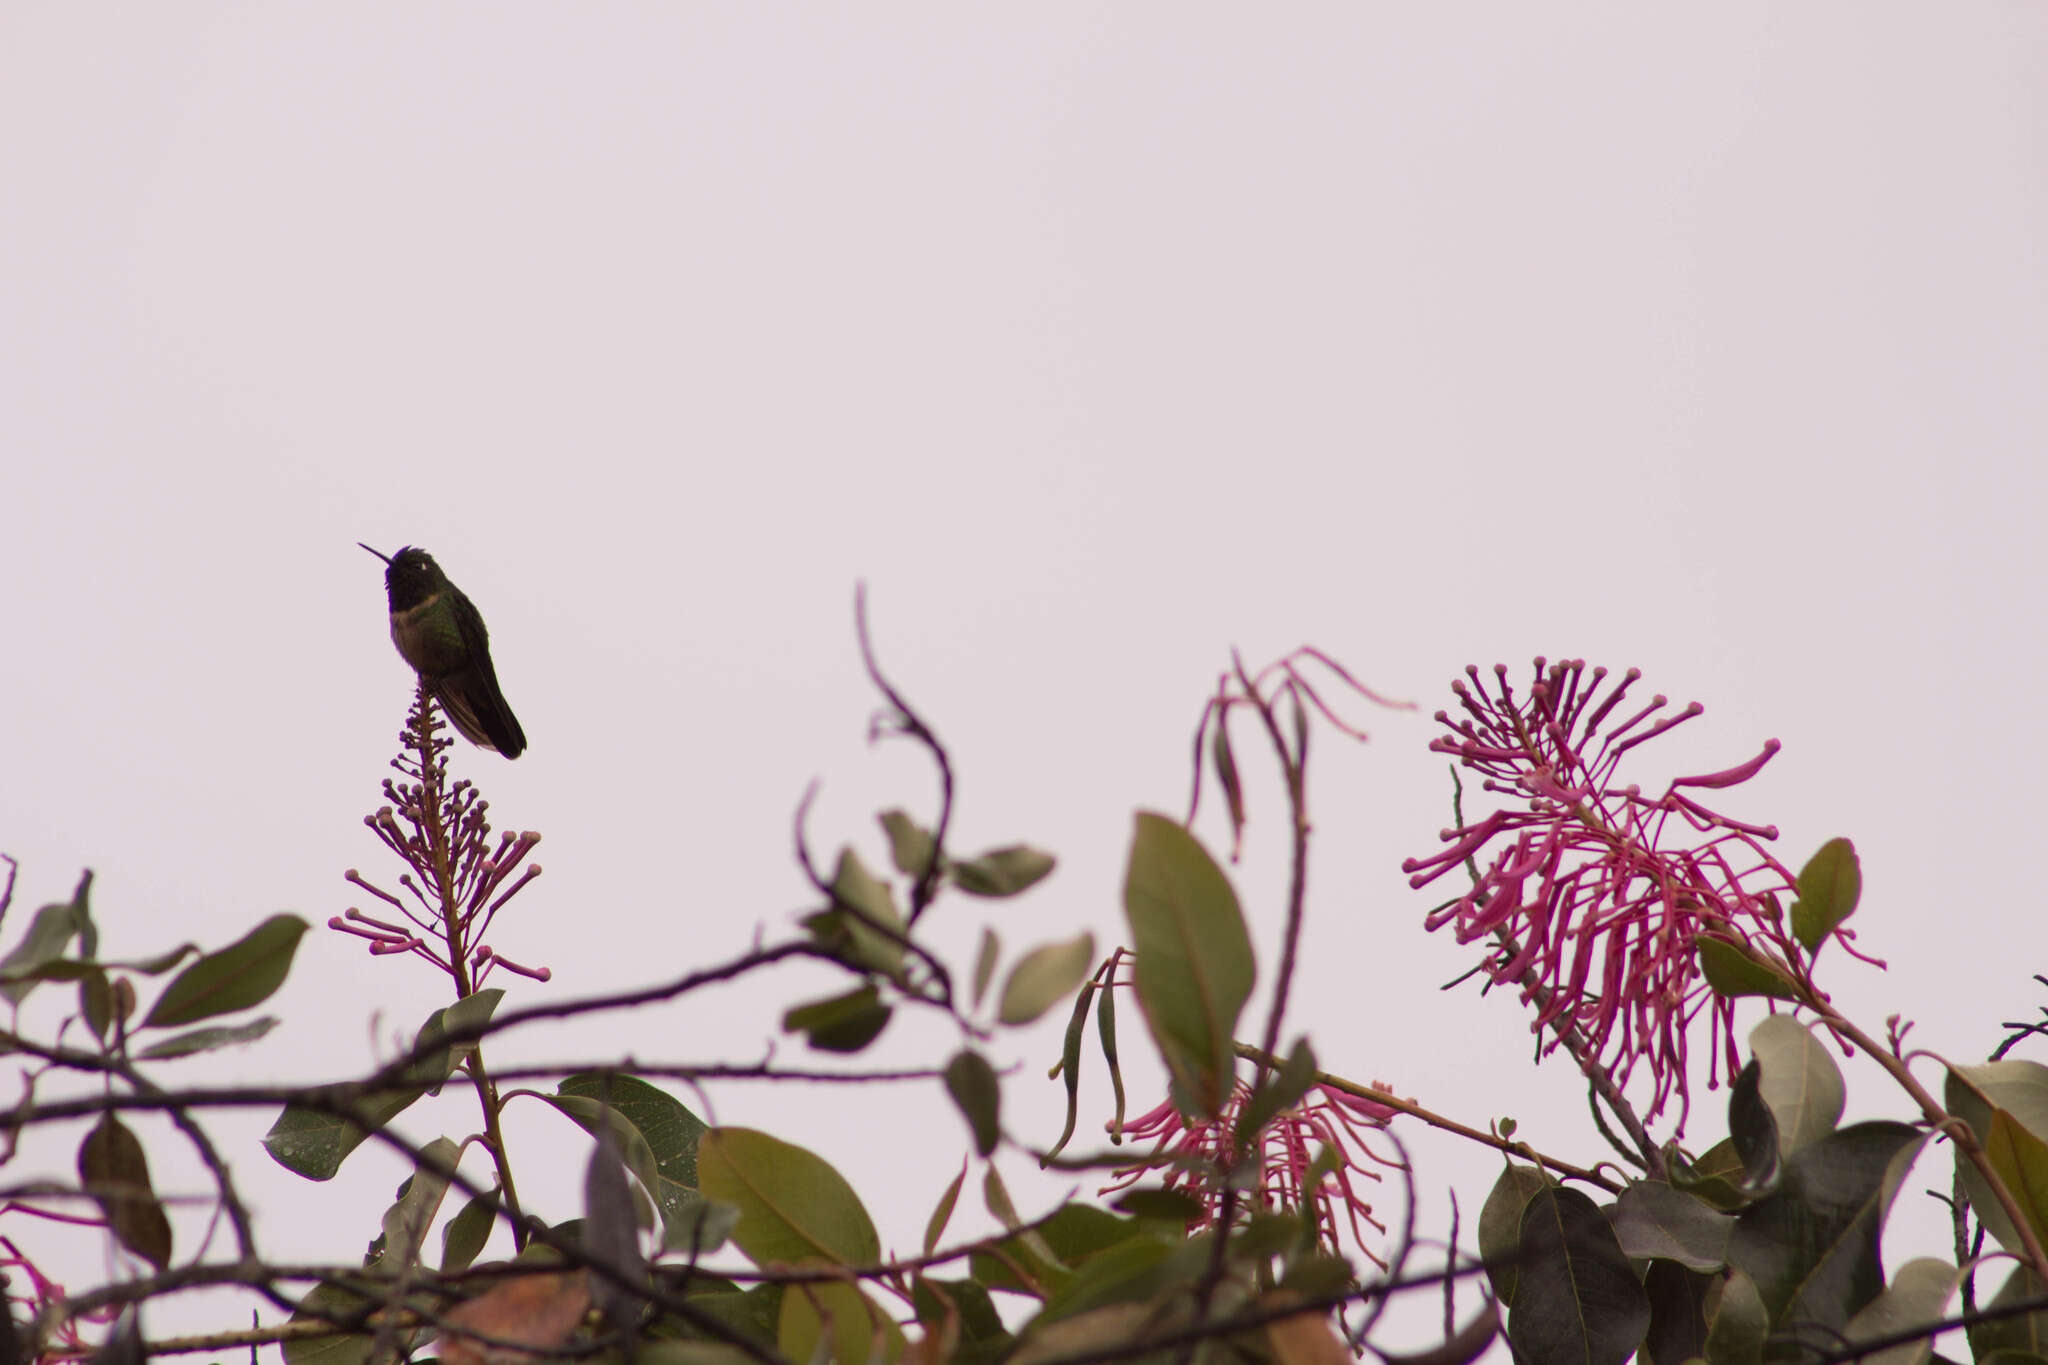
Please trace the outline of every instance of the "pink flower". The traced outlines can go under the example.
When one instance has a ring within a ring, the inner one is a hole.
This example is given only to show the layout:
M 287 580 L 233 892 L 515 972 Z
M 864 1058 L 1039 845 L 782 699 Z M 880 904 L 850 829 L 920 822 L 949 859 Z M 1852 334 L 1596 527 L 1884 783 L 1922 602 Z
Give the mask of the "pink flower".
M 1774 738 L 1751 760 L 1719 772 L 1676 779 L 1656 798 L 1616 779 L 1617 768 L 1629 751 L 1702 713 L 1696 702 L 1671 715 L 1661 694 L 1638 706 L 1623 703 L 1641 674 L 1632 668 L 1602 694 L 1608 671 L 1573 660 L 1550 664 L 1538 657 L 1527 693 L 1518 693 L 1497 664 L 1491 691 L 1475 667 L 1454 688 L 1465 715 L 1435 717 L 1452 731 L 1429 746 L 1483 776 L 1482 789 L 1507 803 L 1475 822 L 1442 832 L 1443 851 L 1402 865 L 1418 888 L 1463 864 L 1474 878 L 1470 890 L 1427 915 L 1428 929 L 1452 926 L 1460 942 L 1488 939 L 1498 950 L 1488 969 L 1494 982 L 1515 982 L 1541 1004 L 1534 1028 L 1559 1029 L 1576 1026 L 1587 1050 L 1625 1082 L 1638 1061 L 1648 1060 L 1653 1082 L 1650 1118 L 1676 1093 L 1682 1130 L 1688 1098 L 1686 1027 L 1702 1009 L 1710 1009 L 1723 1050 L 1714 1059 L 1737 1065 L 1731 1003 L 1708 990 L 1696 947 L 1703 932 L 1742 942 L 1799 980 L 1806 980 L 1798 949 L 1781 924 L 1777 896 L 1794 890 L 1794 876 L 1762 846 L 1778 830 L 1720 814 L 1687 793 L 1733 787 L 1755 775 L 1780 747 Z M 1482 868 L 1476 860 L 1491 847 L 1491 862 Z
M 1360 1155 L 1380 1165 L 1401 1168 L 1401 1163 L 1372 1151 L 1362 1129 L 1385 1127 L 1395 1111 L 1324 1084 L 1316 1084 L 1300 1104 L 1270 1120 L 1257 1136 L 1255 1153 L 1259 1175 L 1256 1191 L 1241 1209 L 1246 1214 L 1314 1205 L 1320 1244 L 1336 1254 L 1344 1231 L 1357 1249 L 1384 1269 L 1386 1264 L 1372 1249 L 1385 1230 L 1358 1187 L 1364 1181 L 1378 1181 L 1383 1177 L 1360 1160 Z M 1190 1224 L 1190 1232 L 1210 1224 L 1221 1202 L 1220 1168 L 1231 1164 L 1238 1118 L 1253 1091 L 1241 1081 L 1216 1118 L 1189 1124 L 1170 1100 L 1123 1127 L 1120 1132 L 1140 1141 L 1157 1140 L 1147 1159 L 1118 1170 L 1103 1193 L 1126 1188 L 1160 1166 L 1168 1154 L 1182 1161 L 1165 1169 L 1164 1188 L 1181 1190 L 1201 1200 L 1204 1213 Z

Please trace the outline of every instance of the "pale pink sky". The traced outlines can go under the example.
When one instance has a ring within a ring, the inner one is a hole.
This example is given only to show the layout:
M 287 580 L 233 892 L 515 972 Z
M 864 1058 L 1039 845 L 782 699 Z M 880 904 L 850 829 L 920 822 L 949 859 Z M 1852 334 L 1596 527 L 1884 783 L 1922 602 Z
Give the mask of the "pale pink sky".
M 482 606 L 531 751 L 516 763 L 464 753 L 505 824 L 542 830 L 544 877 L 494 937 L 574 994 L 637 983 L 733 951 L 807 901 L 789 860 L 789 812 L 812 775 L 825 778 L 812 838 L 881 848 L 870 812 L 930 798 L 909 752 L 869 752 L 849 603 L 865 577 L 884 662 L 955 748 L 963 847 L 1027 838 L 1062 855 L 1060 873 L 1022 906 L 953 905 L 935 929 L 964 953 L 990 920 L 1012 950 L 1087 927 L 1109 942 L 1132 808 L 1178 806 L 1199 701 L 1233 645 L 1255 662 L 1313 640 L 1385 690 L 1438 706 L 1464 663 L 1582 654 L 1709 708 L 1640 774 L 1644 784 L 1786 747 L 1733 808 L 1782 825 L 1790 862 L 1838 832 L 1858 839 L 1868 879 L 1862 942 L 1894 966 L 1838 982 L 1866 1023 L 1916 1013 L 1923 1045 L 1978 1055 L 2041 1000 L 2037 893 L 2048 346 L 2048 11 L 2029 4 L 1403 5 L 12 4 L 0 9 L 0 603 L 6 631 L 0 846 L 23 860 L 22 908 L 61 896 L 88 865 L 111 952 L 226 940 L 281 908 L 321 921 L 345 907 L 408 683 L 386 640 L 379 570 L 353 543 L 426 545 Z M 1425 937 L 1397 867 L 1449 818 L 1426 721 L 1379 716 L 1369 750 L 1322 745 L 1310 937 L 1296 1013 L 1329 1066 L 1477 1121 L 1513 1111 L 1535 1141 L 1591 1154 L 1569 1077 L 1528 1072 L 1523 1022 L 1507 999 L 1434 991 L 1469 959 Z M 869 1193 L 888 1242 L 909 1246 L 957 1157 L 956 1122 L 934 1088 L 911 1094 L 717 1092 L 718 1115 L 817 1146 Z M 323 931 L 309 937 L 273 1038 L 190 1076 L 338 1077 L 444 1001 L 433 978 Z M 256 1118 L 220 1122 L 279 1255 L 346 1256 L 400 1176 L 366 1152 L 331 1187 L 306 1188 L 259 1154 Z M 509 1056 L 758 1056 L 798 980 L 505 1051 Z M 1041 1140 L 1057 1131 L 1052 1030 L 1014 1045 L 1013 1126 Z M 1239 882 L 1270 964 L 1283 879 L 1269 790 Z M 1418 1140 L 1431 1217 L 1452 1182 L 1475 1212 L 1492 1160 Z M 530 1105 L 513 1140 L 564 1152 L 554 1217 L 571 1214 L 582 1140 Z M 946 1038 L 903 1028 L 881 1058 L 943 1056 Z M 1857 1075 L 1851 1104 L 1900 1115 L 1903 1105 Z M 210 1320 L 202 1305 L 162 1310 L 152 1327 Z

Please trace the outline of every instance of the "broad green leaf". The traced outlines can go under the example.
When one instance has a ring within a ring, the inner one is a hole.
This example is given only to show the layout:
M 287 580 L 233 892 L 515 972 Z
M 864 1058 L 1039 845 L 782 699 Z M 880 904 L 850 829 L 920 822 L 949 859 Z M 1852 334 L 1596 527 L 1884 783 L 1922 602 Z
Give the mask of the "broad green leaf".
M 2025 1128 L 2007 1110 L 1993 1110 L 1990 1132 L 1983 1142 L 1985 1155 L 2030 1224 L 2038 1241 L 2048 1244 L 2048 1143 Z
M 1882 1294 L 1855 1314 L 1844 1332 L 1850 1343 L 1869 1341 L 1934 1323 L 1944 1317 L 1947 1303 L 1960 1285 L 1960 1273 L 1954 1264 L 1931 1258 L 1918 1258 L 1900 1267 Z M 1863 1358 L 1865 1365 L 1926 1365 L 1933 1353 L 1931 1337 L 1891 1347 Z
M 308 926 L 304 920 L 294 915 L 272 916 L 235 943 L 215 953 L 206 954 L 175 977 L 158 998 L 142 1027 L 171 1027 L 257 1005 L 274 993 L 285 981 L 299 943 Z
M 931 832 L 917 824 L 901 809 L 891 809 L 878 817 L 890 844 L 892 862 L 899 871 L 913 878 L 921 876 L 929 865 L 934 849 Z
M 1752 1277 L 1772 1323 L 1806 1322 L 1837 1330 L 1884 1288 L 1879 1250 L 1884 1217 L 1903 1172 L 1926 1137 L 1908 1124 L 1869 1121 L 1843 1128 L 1798 1150 L 1786 1159 L 1777 1190 L 1741 1213 L 1729 1243 L 1729 1261 Z
M 1984 1361 L 1996 1352 L 2024 1353 L 2048 1358 L 2048 1309 L 1981 1321 L 1968 1329 L 1969 1344 L 1977 1360 Z M 2028 1266 L 2021 1264 L 2015 1267 L 1985 1308 L 1995 1310 L 2048 1297 L 2041 1282 Z
M 974 1009 L 979 1009 L 992 979 L 1000 951 L 1000 940 L 993 930 L 985 927 L 982 932 L 973 973 L 971 1002 Z
M 369 1358 L 374 1346 L 373 1333 L 366 1331 L 358 1335 L 297 1336 L 288 1338 L 282 1343 L 282 1352 L 287 1365 L 363 1365 Z M 333 1284 L 321 1284 L 305 1295 L 289 1321 L 295 1326 L 336 1320 L 349 1321 L 358 1319 L 375 1305 L 372 1300 Z
M 1000 1116 L 1001 1084 L 992 1066 L 980 1053 L 964 1048 L 952 1058 L 945 1069 L 944 1081 L 949 1094 L 968 1123 L 977 1155 L 985 1158 L 993 1151 L 1001 1136 Z
M 1672 1260 L 1660 1259 L 1650 1262 L 1644 1277 L 1644 1288 L 1651 1307 L 1651 1316 L 1642 1351 L 1643 1365 L 1683 1365 L 1687 1361 L 1707 1355 L 1706 1302 L 1716 1278 L 1710 1275 L 1690 1270 Z
M 245 1044 L 259 1040 L 274 1028 L 279 1021 L 275 1016 L 263 1016 L 242 1025 L 207 1027 L 172 1036 L 142 1050 L 136 1055 L 143 1060 L 164 1060 L 207 1052 L 230 1046 Z
M 1793 982 L 1780 970 L 1741 945 L 1712 935 L 1702 935 L 1696 941 L 1703 974 L 1713 991 L 1724 998 L 1756 996 L 1784 999 L 1797 999 L 1797 992 Z
M 653 1153 L 663 1188 L 652 1191 L 661 1202 L 667 1188 L 696 1189 L 698 1143 L 707 1126 L 688 1108 L 665 1091 L 637 1077 L 625 1073 L 585 1072 L 564 1079 L 557 1087 L 557 1094 L 600 1101 L 622 1116 Z
M 25 935 L 0 961 L 0 994 L 11 1005 L 19 1005 L 36 986 L 35 969 L 61 956 L 73 937 L 90 932 L 90 921 L 87 908 L 92 873 L 84 872 L 70 902 L 46 904 L 36 912 Z M 92 956 L 89 946 L 84 955 Z
M 876 986 L 869 984 L 848 992 L 799 1005 L 786 1012 L 781 1023 L 785 1031 L 805 1033 L 810 1046 L 819 1050 L 840 1053 L 854 1053 L 863 1049 L 881 1033 L 892 1017 L 893 1007 L 882 1002 Z
M 1530 1199 L 1549 1183 L 1537 1167 L 1508 1163 L 1482 1206 L 1478 1234 L 1479 1250 L 1496 1298 L 1505 1304 L 1511 1300 L 1514 1288 L 1516 1259 L 1520 1246 L 1522 1214 Z
M 117 1006 L 115 986 L 104 970 L 95 967 L 79 981 L 81 1015 L 96 1038 L 103 1042 L 113 1021 Z
M 1766 1017 L 1751 1032 L 1748 1039 L 1754 1056 L 1761 1069 L 1759 1092 L 1775 1117 L 1781 1154 L 1788 1154 L 1835 1130 L 1844 1107 L 1845 1089 L 1842 1075 L 1828 1048 L 1792 1016 L 1781 1014 Z
M 1651 1311 L 1644 1290 L 1605 1217 L 1589 1197 L 1571 1188 L 1546 1187 L 1534 1193 L 1523 1210 L 1513 1297 L 1509 1300 L 1508 1335 L 1519 1354 L 1532 1365 L 1622 1365 L 1636 1352 L 1648 1329 Z
M 1140 1186 L 1128 1189 L 1112 1201 L 1112 1206 L 1135 1217 L 1190 1225 L 1204 1215 L 1205 1206 L 1202 1200 L 1184 1191 L 1153 1186 Z
M 1314 1054 L 1306 1038 L 1299 1039 L 1282 1066 L 1263 1084 L 1257 1088 L 1243 1108 L 1236 1125 L 1236 1137 L 1240 1144 L 1246 1144 L 1278 1115 L 1294 1108 L 1314 1085 L 1318 1067 Z
M 1150 1355 L 1126 1355 L 1129 1346 L 1160 1327 L 1158 1311 L 1143 1304 L 1124 1302 L 1056 1321 L 1034 1321 L 1021 1334 L 1016 1349 L 1004 1359 L 1004 1365 L 1049 1365 L 1072 1356 L 1116 1355 L 1131 1360 L 1133 1365 L 1162 1365 L 1173 1358 L 1161 1352 Z
M 840 853 L 832 887 L 836 903 L 853 907 L 867 917 L 867 923 L 836 909 L 806 918 L 805 923 L 829 943 L 843 939 L 843 952 L 849 962 L 883 972 L 893 978 L 901 973 L 905 949 L 899 938 L 905 926 L 888 886 L 873 876 L 850 847 Z
M 852 1188 L 838 1172 L 816 1154 L 752 1129 L 716 1128 L 705 1131 L 698 1146 L 698 1172 L 702 1193 L 736 1206 L 742 1211 L 732 1239 L 756 1265 L 818 1263 L 865 1266 L 879 1260 L 879 1239 L 871 1219 Z
M 1779 1135 L 1774 1116 L 1760 1094 L 1760 1066 L 1753 1058 L 1738 1074 L 1730 1088 L 1729 1110 L 1730 1140 L 1743 1164 L 1742 1185 L 1745 1192 L 1754 1195 L 1765 1193 L 1774 1186 L 1781 1164 Z
M 1718 1271 L 1726 1262 L 1726 1247 L 1736 1219 L 1662 1181 L 1646 1179 L 1634 1182 L 1620 1193 L 1612 1217 L 1615 1234 L 1622 1249 L 1633 1259 L 1667 1259 L 1695 1272 Z
M 1167 1261 L 1175 1249 L 1173 1244 L 1151 1237 L 1130 1238 L 1089 1259 L 1070 1281 L 1052 1293 L 1033 1326 L 1078 1315 L 1109 1304 L 1150 1298 L 1168 1279 Z
M 633 1189 L 622 1163 L 622 1147 L 612 1127 L 600 1128 L 585 1172 L 581 1242 L 584 1250 L 598 1262 L 617 1269 L 636 1282 L 645 1275 L 645 1262 Z M 628 1331 L 638 1318 L 645 1297 L 607 1275 L 589 1275 L 589 1290 L 596 1307 L 615 1330 Z
M 1770 1330 L 1768 1311 L 1755 1283 L 1743 1270 L 1731 1268 L 1708 1292 L 1706 1309 L 1707 1343 L 1705 1358 L 1717 1365 L 1754 1365 L 1761 1359 L 1763 1347 Z
M 483 1250 L 495 1225 L 499 1204 L 498 1192 L 495 1188 L 473 1197 L 442 1227 L 442 1254 L 440 1267 L 445 1273 L 466 1269 Z
M 923 1246 L 924 1254 L 928 1256 L 936 1249 L 955 1208 L 967 1173 L 968 1163 L 964 1157 L 961 1170 L 949 1184 L 927 1222 Z
M 1675 1188 L 1703 1200 L 1713 1207 L 1725 1211 L 1737 1210 L 1752 1202 L 1756 1194 L 1743 1189 L 1744 1170 L 1742 1159 L 1731 1140 L 1724 1139 L 1710 1148 L 1695 1162 L 1688 1162 L 1673 1146 L 1666 1149 L 1671 1184 Z
M 692 1191 L 681 1212 L 667 1220 L 664 1245 L 667 1250 L 681 1253 L 692 1260 L 719 1250 L 729 1238 L 739 1219 L 741 1209 L 724 1201 L 706 1198 L 700 1193 Z
M 796 1362 L 829 1361 L 842 1365 L 886 1365 L 902 1356 L 905 1342 L 901 1331 L 894 1320 L 856 1287 L 842 1283 L 813 1283 L 785 1287 L 776 1342 L 785 1358 Z
M 120 1243 L 161 1270 L 168 1267 L 172 1249 L 172 1230 L 152 1187 L 142 1142 L 111 1113 L 104 1113 L 88 1133 L 76 1156 L 80 1182 L 99 1206 L 108 1226 Z
M 1791 910 L 1792 930 L 1800 943 L 1814 953 L 1829 934 L 1855 910 L 1860 894 L 1860 864 L 1853 845 L 1847 838 L 1835 838 L 1823 845 L 1800 872 L 1797 881 L 1799 895 Z
M 421 1150 L 426 1157 L 402 1185 L 398 1197 L 382 1217 L 382 1232 L 377 1244 L 382 1247 L 369 1267 L 374 1270 L 395 1273 L 413 1268 L 421 1262 L 425 1238 L 450 1186 L 449 1178 L 436 1167 L 453 1170 L 461 1152 L 454 1142 L 444 1137 L 436 1139 Z
M 2048 1067 L 2029 1061 L 2001 1061 L 1951 1068 L 1945 1086 L 1945 1102 L 1951 1111 L 1965 1120 L 1987 1152 L 1992 1140 L 1996 1112 L 2004 1111 L 2016 1126 L 2037 1139 L 2048 1138 Z M 2022 1253 L 2021 1239 L 1976 1165 L 1958 1154 L 1957 1162 L 1967 1196 L 1987 1231 L 2008 1251 Z M 2009 1154 L 2016 1161 L 2026 1143 L 2016 1139 Z M 2015 1188 L 2014 1194 L 2025 1206 L 2026 1198 Z M 2010 1178 L 2001 1170 L 2001 1177 L 2010 1185 Z
M 948 870 L 954 882 L 962 892 L 985 898 L 1003 898 L 1021 893 L 1051 873 L 1057 864 L 1053 855 L 1027 846 L 1017 845 L 990 850 L 973 859 L 953 862 Z
M 609 1137 L 623 1166 L 657 1204 L 665 1223 L 690 1202 L 696 1192 L 663 1179 L 650 1144 L 629 1117 L 595 1097 L 578 1093 L 559 1093 L 540 1097 L 601 1142 Z
M 969 1348 L 965 1355 L 955 1353 L 954 1361 L 994 1359 L 1011 1338 L 985 1287 L 971 1280 L 941 1280 L 920 1276 L 913 1283 L 913 1301 L 919 1320 L 930 1329 L 951 1320 L 956 1324 L 960 1342 Z
M 473 1041 L 442 1046 L 426 1053 L 390 1091 L 363 1097 L 356 1106 L 361 1122 L 321 1108 L 304 1105 L 287 1105 L 262 1141 L 267 1152 L 284 1167 L 310 1180 L 327 1180 L 335 1174 L 344 1159 L 369 1136 L 424 1095 L 437 1092 L 463 1058 L 475 1049 Z M 431 1014 L 416 1036 L 414 1050 L 431 1047 L 455 1031 L 478 1027 L 487 1022 L 504 991 L 490 987 Z
M 1087 979 L 1094 962 L 1094 937 L 1086 931 L 1074 939 L 1046 944 L 1029 952 L 1013 966 L 1003 988 L 998 1009 L 999 1023 L 1015 1027 L 1032 1022 Z
M 1222 870 L 1193 836 L 1167 817 L 1141 811 L 1136 819 L 1124 890 L 1124 904 L 1136 950 L 1135 983 L 1140 1005 L 1173 1081 L 1177 1103 L 1193 1117 L 1211 1117 L 1220 1112 L 1230 1092 L 1234 1073 L 1233 1034 L 1256 975 L 1252 948 L 1237 898 Z

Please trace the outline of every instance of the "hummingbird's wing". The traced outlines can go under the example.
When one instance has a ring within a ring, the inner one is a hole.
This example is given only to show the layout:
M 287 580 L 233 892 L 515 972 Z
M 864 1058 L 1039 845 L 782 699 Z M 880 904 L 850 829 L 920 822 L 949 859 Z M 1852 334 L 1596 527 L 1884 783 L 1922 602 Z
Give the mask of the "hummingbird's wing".
M 527 746 L 523 731 L 501 693 L 489 652 L 487 634 L 481 615 L 462 597 L 456 616 L 463 643 L 462 655 L 470 661 L 469 666 L 434 680 L 434 690 L 454 728 L 472 743 L 515 759 Z

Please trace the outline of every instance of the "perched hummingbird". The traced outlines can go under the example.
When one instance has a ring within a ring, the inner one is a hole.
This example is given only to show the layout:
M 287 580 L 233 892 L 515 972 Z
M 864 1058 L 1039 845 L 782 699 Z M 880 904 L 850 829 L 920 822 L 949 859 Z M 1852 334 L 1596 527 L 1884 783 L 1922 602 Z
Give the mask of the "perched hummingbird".
M 437 698 L 455 729 L 474 744 L 515 760 L 527 746 L 523 730 L 502 696 L 489 652 L 487 631 L 479 612 L 424 550 L 405 546 L 389 557 L 360 542 L 360 546 L 384 561 L 392 640 L 400 654 Z

